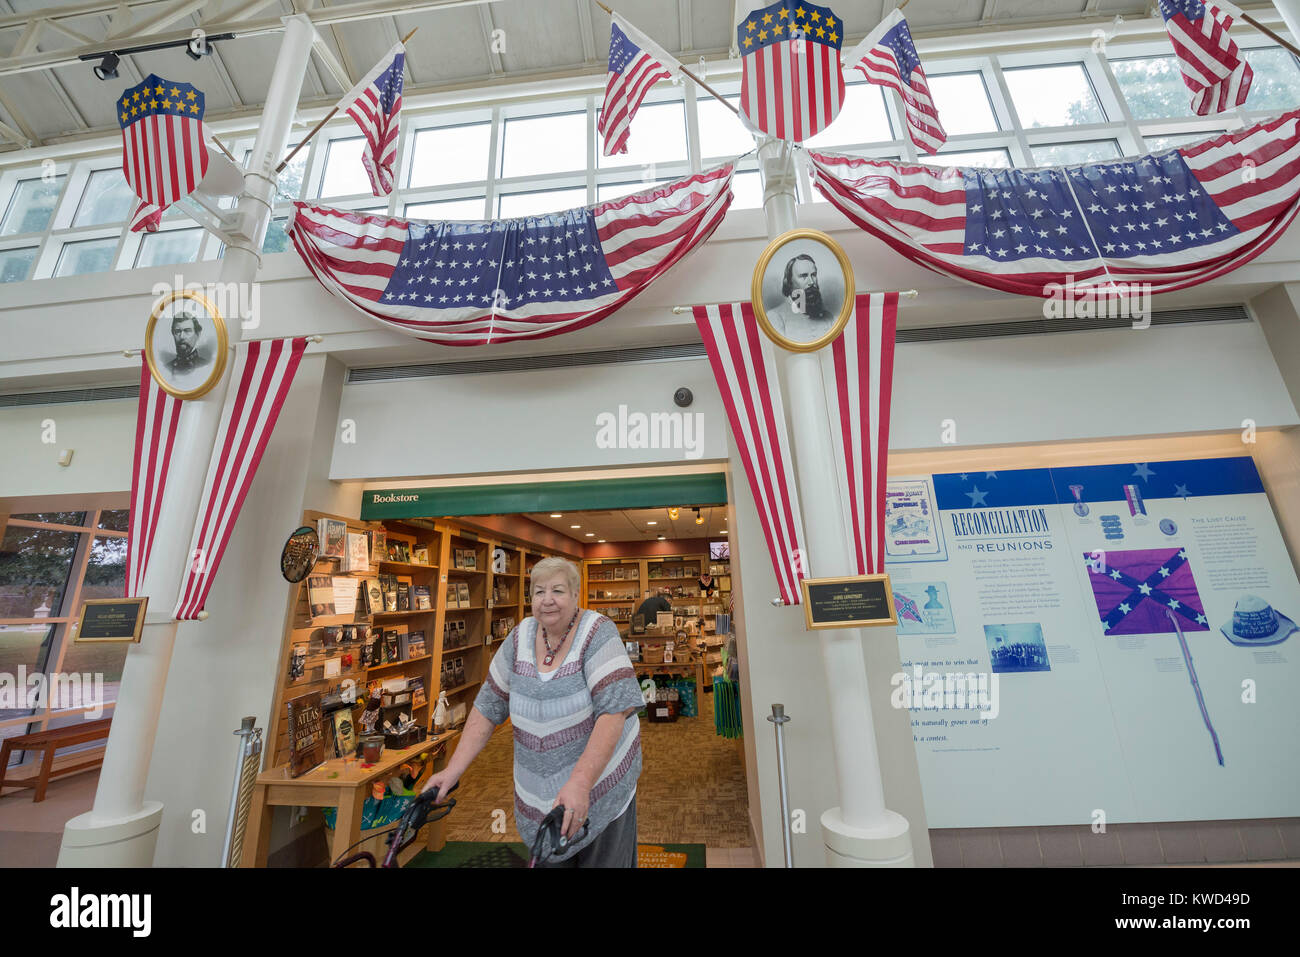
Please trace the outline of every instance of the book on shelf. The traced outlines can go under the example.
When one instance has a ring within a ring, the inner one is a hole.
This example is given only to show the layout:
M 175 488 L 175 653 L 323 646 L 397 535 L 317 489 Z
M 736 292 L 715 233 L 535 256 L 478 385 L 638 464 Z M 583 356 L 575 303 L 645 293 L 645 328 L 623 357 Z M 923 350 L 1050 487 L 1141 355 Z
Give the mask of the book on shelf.
M 469 608 L 471 605 L 471 600 L 470 591 L 468 583 L 461 582 L 456 584 L 459 608 Z
M 321 629 L 322 650 L 327 654 L 332 654 L 336 649 L 341 638 L 342 630 L 340 626 L 329 626 Z
M 416 708 L 421 707 L 427 704 L 426 690 L 424 686 L 423 677 L 417 676 L 410 679 L 408 683 L 408 687 L 411 692 L 411 705 Z
M 385 529 L 379 528 L 368 532 L 371 553 L 370 560 L 373 565 L 377 565 L 387 559 L 387 542 Z
M 352 708 L 348 706 L 335 710 L 332 714 L 334 735 L 335 751 L 336 757 L 345 757 L 355 754 L 357 747 L 357 741 Z
M 355 616 L 357 608 L 359 579 L 341 575 L 333 577 L 334 601 L 335 610 L 334 614 L 338 615 Z
M 394 629 L 389 629 L 384 632 L 384 664 L 395 662 L 401 660 L 399 649 L 398 632 Z
M 404 582 L 398 582 L 397 587 L 397 611 L 407 611 L 411 610 L 410 595 L 410 587 L 408 583 Z
M 397 636 L 398 644 L 398 658 L 403 661 L 407 660 L 411 657 L 409 646 L 409 632 L 399 632 Z
M 375 667 L 385 663 L 384 648 L 384 638 L 382 630 L 377 628 L 372 630 L 372 638 L 368 658 L 368 667 Z
M 455 583 L 449 583 L 446 587 L 446 607 L 450 609 L 454 609 L 458 607 L 457 590 Z
M 625 580 L 626 576 L 626 569 L 621 565 L 615 567 L 614 572 L 614 576 L 615 580 Z
M 458 687 L 466 683 L 465 661 L 463 657 L 458 657 L 453 660 L 452 668 L 453 682 L 453 687 Z
M 362 586 L 362 591 L 365 596 L 366 614 L 372 615 L 384 612 L 384 604 L 382 591 L 377 577 L 363 579 Z
M 409 658 L 417 658 L 422 657 L 427 654 L 425 636 L 424 630 L 410 632 L 408 640 Z
M 468 704 L 465 702 L 457 702 L 451 706 L 449 718 L 449 722 L 452 727 L 458 727 L 465 722 L 468 712 Z
M 336 519 L 322 518 L 318 520 L 319 557 L 329 559 L 333 558 L 342 559 L 345 552 L 347 531 L 345 522 Z
M 428 586 L 422 585 L 414 585 L 412 590 L 414 595 L 415 603 L 413 610 L 425 611 L 432 610 L 432 605 L 430 593 Z
M 304 678 L 307 657 L 308 643 L 304 642 L 299 642 L 292 645 L 288 674 L 288 681 L 294 682 Z
M 650 565 L 648 569 L 648 578 L 653 579 L 659 579 L 662 575 L 662 568 L 658 565 Z
M 394 612 L 398 610 L 398 593 L 396 576 L 390 575 L 385 576 L 381 576 L 380 582 L 383 593 L 384 605 L 385 612 Z
M 429 546 L 417 545 L 412 550 L 412 563 L 422 565 L 431 565 Z
M 315 691 L 287 701 L 287 716 L 289 747 L 289 769 L 291 777 L 297 777 L 324 762 L 324 745 L 322 733 L 321 693 Z
M 370 570 L 370 549 L 368 537 L 364 532 L 346 532 L 345 541 L 345 548 L 341 557 L 340 570 L 344 572 L 366 572 Z
M 308 581 L 308 597 L 312 618 L 336 614 L 334 602 L 335 594 L 332 576 L 309 576 Z

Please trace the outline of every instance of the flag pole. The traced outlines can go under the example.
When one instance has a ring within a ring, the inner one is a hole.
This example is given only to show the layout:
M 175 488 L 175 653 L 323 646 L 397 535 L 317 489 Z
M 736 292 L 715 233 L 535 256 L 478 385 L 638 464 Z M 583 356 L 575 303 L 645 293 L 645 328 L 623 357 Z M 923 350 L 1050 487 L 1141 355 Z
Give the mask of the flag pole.
M 1300 58 L 1300 49 L 1285 40 L 1275 32 L 1250 16 L 1247 12 L 1241 11 L 1241 19 L 1248 23 L 1286 49 L 1296 56 Z
M 740 111 L 715 90 L 683 65 L 679 65 L 680 71 L 738 116 Z M 594 0 L 595 4 L 612 16 L 615 12 L 600 0 Z
M 275 173 L 279 174 L 293 158 L 333 117 L 338 111 L 337 105 L 322 118 L 292 150 L 276 168 Z M 418 25 L 402 38 L 401 42 L 403 47 L 418 29 Z

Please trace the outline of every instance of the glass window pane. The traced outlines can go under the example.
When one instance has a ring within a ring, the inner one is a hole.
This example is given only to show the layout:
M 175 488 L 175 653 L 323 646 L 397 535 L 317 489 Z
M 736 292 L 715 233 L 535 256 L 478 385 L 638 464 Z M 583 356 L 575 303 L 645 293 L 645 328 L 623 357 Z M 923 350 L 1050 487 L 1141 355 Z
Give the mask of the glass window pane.
M 503 218 L 514 218 L 564 210 L 584 205 L 586 201 L 586 188 L 571 188 L 565 189 L 500 195 L 498 202 L 498 217 Z
M 369 178 L 362 163 L 362 156 L 366 146 L 364 136 L 331 140 L 326 146 L 325 168 L 320 197 L 325 198 L 358 194 L 373 194 Z
M 1274 47 L 1243 51 L 1253 72 L 1252 84 L 1245 104 L 1246 109 L 1259 110 L 1266 109 L 1282 111 L 1292 109 L 1300 99 L 1300 71 L 1293 56 L 1284 49 Z
M 1096 141 L 1038 146 L 1030 148 L 1035 166 L 1051 166 L 1086 163 L 1118 158 L 1122 155 L 1118 143 L 1113 140 Z
M 1224 131 L 1208 131 L 1203 132 L 1180 134 L 1174 134 L 1162 136 L 1144 136 L 1144 141 L 1148 152 L 1163 151 L 1177 146 L 1200 141 L 1214 137 Z
M 950 136 L 972 133 L 995 131 L 999 129 L 982 75 L 977 72 L 928 77 L 928 82 L 936 109 L 946 132 Z
M 893 140 L 894 136 L 884 102 L 882 86 L 863 83 L 855 83 L 846 85 L 846 95 L 842 110 L 831 124 L 816 136 L 808 140 L 806 145 L 816 148 L 863 144 Z
M 288 218 L 276 218 L 269 223 L 263 243 L 262 249 L 263 253 L 285 252 L 291 247 L 291 242 L 285 231 L 285 226 Z
M 111 269 L 118 241 L 117 236 L 108 238 L 65 243 L 61 249 L 54 273 L 56 277 L 70 276 L 97 272 Z
M 139 201 L 126 181 L 120 169 L 95 170 L 89 177 L 73 220 L 73 226 L 88 226 L 126 221 Z
M 701 155 L 704 159 L 740 156 L 755 147 L 754 136 L 744 126 L 737 115 L 710 96 L 697 97 L 697 114 L 701 147 Z M 727 102 L 738 108 L 740 100 L 739 95 L 726 97 Z
M 485 200 L 483 196 L 463 199 L 409 204 L 405 207 L 404 217 L 438 221 L 453 220 L 461 220 L 482 221 L 484 216 Z
M 296 200 L 300 198 L 305 173 L 307 158 L 311 147 L 303 147 L 277 176 L 277 193 L 287 200 Z M 288 143 L 286 147 L 286 155 L 296 147 L 298 143 Z M 252 152 L 250 148 L 245 157 L 245 165 Z
M 420 130 L 415 134 L 409 186 L 418 187 L 482 181 L 486 179 L 489 167 L 488 157 L 491 133 L 490 122 L 452 127 Z
M 1111 68 L 1134 117 L 1140 119 L 1193 116 L 1191 105 L 1191 93 L 1184 83 L 1180 70 L 1173 56 L 1119 60 L 1111 62 Z
M 146 234 L 142 239 L 135 261 L 135 267 L 146 267 L 164 264 L 193 262 L 197 259 L 204 232 L 203 228 L 196 228 Z
M 125 595 L 125 569 L 128 539 L 120 536 L 96 536 L 92 541 L 81 594 L 81 599 L 119 598 Z
M 587 163 L 586 132 L 587 113 L 569 113 L 550 116 L 506 120 L 504 124 L 503 143 L 502 177 L 521 176 L 586 169 Z
M 1105 116 L 1097 102 L 1082 64 L 1065 64 L 1054 66 L 1008 69 L 1004 71 L 1013 105 L 1024 127 L 1058 126 L 1105 122 Z
M 736 173 L 733 179 L 733 201 L 731 209 L 752 209 L 761 208 L 763 203 L 763 186 L 760 173 L 755 170 Z
M 933 156 L 927 156 L 919 161 L 927 165 L 947 167 L 963 166 L 987 168 L 1011 168 L 1010 153 L 1005 149 L 990 150 L 943 153 Z
M 671 180 L 664 179 L 649 181 L 636 181 L 597 185 L 597 201 L 602 202 L 621 198 L 643 190 L 650 190 L 657 186 L 671 182 Z
M 27 625 L 0 625 L 0 674 L 17 676 L 19 666 L 25 667 L 28 674 L 44 670 L 51 641 L 56 625 L 31 624 Z M 30 708 L 0 708 L 0 720 L 18 717 L 32 713 Z M 0 729 L 0 739 L 23 734 L 27 731 L 25 724 Z M 23 689 L 23 685 L 18 685 L 15 690 Z
M 42 231 L 47 228 L 67 176 L 57 176 L 48 181 L 38 178 L 20 181 L 11 197 L 3 218 L 0 222 L 0 236 Z
M 597 160 L 598 168 L 684 161 L 688 157 L 684 103 L 679 102 L 642 105 L 637 113 L 626 146 L 628 152 L 607 157 L 603 155 L 603 139 L 598 143 Z
M 9 518 L 20 520 L 50 524 L 57 524 L 81 527 L 85 525 L 87 512 L 68 511 L 63 512 L 12 514 Z
M 0 618 L 32 618 L 59 617 L 63 598 L 70 574 L 79 533 L 15 526 L 7 526 L 0 548 Z
M 23 281 L 29 276 L 31 266 L 37 255 L 39 247 L 25 247 L 27 248 L 12 249 L 0 251 L 0 283 Z
M 117 509 L 101 511 L 97 527 L 101 529 L 125 532 L 129 530 L 129 509 Z

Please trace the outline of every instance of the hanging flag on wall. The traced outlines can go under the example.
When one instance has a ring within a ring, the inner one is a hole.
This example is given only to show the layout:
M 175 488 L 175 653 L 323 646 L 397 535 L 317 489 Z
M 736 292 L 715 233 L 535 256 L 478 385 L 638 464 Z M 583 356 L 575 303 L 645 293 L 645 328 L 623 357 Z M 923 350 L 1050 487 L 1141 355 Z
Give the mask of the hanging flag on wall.
M 128 184 L 141 201 L 130 219 L 131 231 L 156 231 L 164 209 L 194 191 L 207 172 L 208 152 L 204 142 L 204 94 L 191 84 L 165 80 L 151 73 L 139 85 L 127 89 L 115 105 L 123 140 L 123 173 Z
M 148 565 L 162 499 L 166 487 L 179 420 L 182 401 L 163 390 L 142 358 L 142 370 L 139 393 L 128 532 L 128 546 L 125 568 L 125 597 L 140 597 Z
M 1233 109 L 1246 101 L 1254 73 L 1228 34 L 1233 18 L 1241 16 L 1241 10 L 1223 0 L 1215 0 L 1211 3 L 1200 0 L 1159 0 L 1159 6 L 1186 85 L 1192 93 L 1191 105 L 1194 112 L 1201 116 Z
M 841 335 L 820 352 L 834 450 L 849 548 L 860 575 L 885 573 L 884 528 L 885 496 L 898 292 L 857 295 L 854 312 Z
M 174 616 L 180 620 L 196 620 L 211 589 L 238 516 L 287 395 L 307 343 L 307 338 L 241 342 L 236 345 L 236 358 L 201 497 Z
M 843 39 L 843 23 L 830 9 L 813 4 L 781 2 L 765 5 L 750 2 L 737 4 L 737 13 L 744 13 L 737 22 L 737 46 L 742 58 L 741 114 L 753 126 L 764 133 L 799 143 L 817 134 L 834 120 L 841 108 L 845 92 L 840 56 Z
M 336 109 L 353 117 L 367 142 L 362 154 L 362 163 L 371 182 L 373 195 L 389 195 L 393 186 L 393 166 L 396 156 L 404 75 L 405 47 L 399 42 L 339 101 Z
M 611 32 L 607 87 L 598 125 L 603 141 L 603 153 L 607 156 L 626 152 L 631 123 L 648 90 L 661 79 L 677 78 L 681 64 L 617 13 L 611 17 Z
M 389 327 L 433 343 L 468 346 L 549 337 L 595 323 L 626 304 L 712 234 L 730 205 L 733 164 L 727 165 L 627 197 L 567 211 L 519 219 L 478 222 L 442 222 L 399 219 L 298 202 L 286 228 L 305 264 L 328 290 Z
M 924 152 L 934 154 L 946 141 L 946 134 L 940 122 L 907 22 L 899 9 L 895 9 L 847 57 L 847 62 L 866 77 L 868 82 L 896 90 L 903 100 L 909 135 L 913 143 Z
M 781 597 L 789 606 L 801 603 L 800 580 L 809 575 L 799 501 L 792 469 L 792 453 L 775 365 L 774 345 L 760 330 L 750 302 L 710 306 L 695 306 L 694 313 L 727 414 L 733 437 L 742 460 L 767 543 Z
M 811 152 L 816 188 L 855 223 L 908 258 L 935 271 L 1003 291 L 1043 298 L 1049 284 L 1069 285 L 1076 295 L 1142 284 L 1150 294 L 1181 289 L 1221 276 L 1256 257 L 1282 235 L 1300 208 L 1300 113 L 1300 109 L 1248 128 L 1159 153 L 1063 168 L 1017 169 L 942 168 Z

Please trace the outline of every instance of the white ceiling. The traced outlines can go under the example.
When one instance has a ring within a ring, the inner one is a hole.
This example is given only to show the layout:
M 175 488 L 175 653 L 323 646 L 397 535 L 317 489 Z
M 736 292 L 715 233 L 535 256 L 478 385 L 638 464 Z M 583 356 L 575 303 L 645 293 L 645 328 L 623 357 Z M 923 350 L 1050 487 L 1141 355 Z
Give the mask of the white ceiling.
M 412 4 L 369 0 L 367 8 L 391 9 L 393 14 L 320 27 L 321 39 L 355 82 L 403 35 L 419 27 L 408 46 L 408 93 L 518 80 L 537 75 L 604 75 L 609 37 L 609 17 L 590 0 L 444 0 L 464 5 L 417 13 L 400 12 Z M 178 48 L 124 56 L 117 81 L 100 82 L 93 76 L 91 63 L 5 74 L 3 58 L 12 56 L 23 35 L 22 16 L 88 6 L 87 0 L 0 0 L 0 120 L 28 134 L 37 144 L 116 131 L 112 106 L 118 93 L 151 72 L 195 85 L 206 93 L 206 120 L 249 113 L 261 107 L 278 51 L 280 33 L 241 38 L 215 43 L 216 55 L 194 62 Z M 906 12 L 914 33 L 1014 25 L 1144 14 L 1147 0 L 913 0 Z M 611 5 L 683 62 L 725 55 L 730 45 L 733 0 L 619 0 Z M 210 0 L 154 35 L 143 37 L 137 27 L 154 15 L 175 6 L 178 0 L 139 3 L 130 0 L 131 24 L 117 39 L 107 40 L 109 13 L 90 13 L 59 22 L 96 43 L 96 51 L 137 44 L 202 25 L 213 27 L 250 0 Z M 866 34 L 895 4 L 895 0 L 835 0 L 851 42 Z M 314 55 L 299 102 L 303 106 L 328 104 L 346 89 Z M 262 20 L 316 7 L 345 8 L 353 3 L 274 0 L 247 19 Z M 26 55 L 81 48 L 79 40 L 46 27 Z M 19 147 L 0 137 L 0 151 Z M 493 36 L 505 42 L 494 52 Z
M 680 508 L 678 517 L 674 522 L 666 508 L 568 512 L 555 519 L 550 513 L 527 513 L 526 517 L 580 542 L 596 543 L 603 539 L 608 542 L 655 541 L 660 534 L 669 539 L 708 538 L 716 539 L 723 538 L 722 531 L 728 527 L 726 522 L 727 510 L 725 506 L 708 506 L 701 509 L 704 524 L 696 526 L 694 509 L 685 507 Z M 582 526 L 574 530 L 573 525 Z

